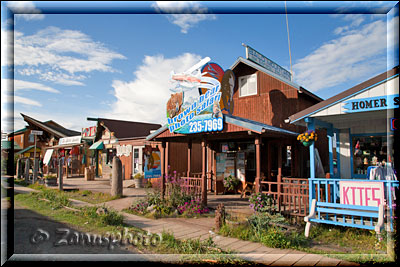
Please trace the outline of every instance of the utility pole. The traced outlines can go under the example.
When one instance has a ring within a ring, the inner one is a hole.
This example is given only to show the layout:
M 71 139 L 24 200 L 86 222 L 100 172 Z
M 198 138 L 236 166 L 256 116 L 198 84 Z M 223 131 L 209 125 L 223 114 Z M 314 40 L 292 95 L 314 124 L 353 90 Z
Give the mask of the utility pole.
M 37 164 L 36 155 L 36 145 L 37 135 L 42 135 L 43 133 L 43 131 L 32 130 L 31 133 L 32 134 L 34 135 L 34 162 L 33 179 L 33 184 L 35 183 L 37 178 L 38 172 L 37 168 L 38 168 Z

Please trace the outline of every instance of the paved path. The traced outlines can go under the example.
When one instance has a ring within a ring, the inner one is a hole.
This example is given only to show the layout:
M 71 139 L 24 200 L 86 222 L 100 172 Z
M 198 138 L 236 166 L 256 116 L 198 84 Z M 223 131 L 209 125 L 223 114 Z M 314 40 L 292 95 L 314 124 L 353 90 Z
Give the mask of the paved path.
M 243 241 L 235 238 L 225 237 L 215 234 L 212 230 L 214 226 L 213 222 L 214 218 L 189 219 L 181 218 L 162 219 L 154 220 L 122 212 L 126 224 L 145 230 L 151 233 L 161 233 L 164 231 L 172 233 L 179 240 L 196 239 L 205 240 L 211 237 L 214 242 L 220 249 L 233 252 L 233 256 L 237 256 L 249 261 L 274 266 L 355 266 L 359 264 L 342 260 L 331 258 L 321 254 L 312 254 L 293 250 L 270 248 L 258 243 L 247 241 Z M 123 198 L 118 201 L 109 201 L 108 206 L 121 210 L 121 206 L 125 206 L 127 200 Z M 16 186 L 14 190 L 20 193 L 33 191 L 32 189 L 24 187 Z M 118 207 L 118 203 L 123 205 Z M 160 260 L 164 259 L 161 256 Z

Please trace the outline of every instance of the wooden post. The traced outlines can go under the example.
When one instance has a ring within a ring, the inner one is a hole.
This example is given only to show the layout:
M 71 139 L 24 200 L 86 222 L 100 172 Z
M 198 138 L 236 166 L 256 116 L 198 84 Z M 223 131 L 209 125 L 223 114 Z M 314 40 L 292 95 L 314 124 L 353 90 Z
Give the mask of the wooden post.
M 165 159 L 165 151 L 166 145 L 165 141 L 162 141 L 161 150 L 160 148 L 161 156 L 161 197 L 164 198 L 165 192 L 165 179 L 166 171 L 165 173 L 166 168 Z
M 259 193 L 261 189 L 260 178 L 261 173 L 260 172 L 261 170 L 260 161 L 260 139 L 261 139 L 259 135 L 258 134 L 255 138 L 255 142 L 256 158 L 256 176 L 255 181 L 256 193 Z
M 212 159 L 211 157 L 212 163 L 212 170 L 214 177 L 214 193 L 216 196 L 218 192 L 217 188 L 217 184 L 216 167 L 217 167 L 216 160 L 216 151 L 214 150 L 212 150 Z
M 191 167 L 191 154 L 192 146 L 192 142 L 190 139 L 188 142 L 187 160 L 188 158 L 187 167 L 187 177 L 190 177 Z
M 111 192 L 111 196 L 122 196 L 123 192 L 123 188 L 122 169 L 122 164 L 120 160 L 116 155 L 113 159 L 112 164 L 112 173 Z
M 208 186 L 207 184 L 208 190 L 210 190 L 212 189 L 212 150 L 210 146 L 210 143 L 208 143 L 207 146 L 207 180 Z
M 297 176 L 296 173 L 296 160 L 295 162 L 296 154 L 295 144 L 294 141 L 291 145 L 291 174 L 292 178 Z
M 63 168 L 61 162 L 62 164 L 62 160 L 60 159 L 58 159 L 58 182 L 59 190 L 62 191 L 63 189 Z
M 202 149 L 202 201 L 203 205 L 207 206 L 207 185 L 206 166 L 206 142 L 204 138 L 201 143 Z
M 281 209 L 281 189 L 282 171 L 282 143 L 280 142 L 278 142 L 278 172 L 277 176 L 278 188 L 278 211 L 282 210 Z
M 268 141 L 267 144 L 267 151 L 268 155 L 267 160 L 267 173 L 266 178 L 267 176 L 268 181 L 272 181 L 272 175 L 271 177 L 272 167 L 272 145 L 271 141 Z
M 25 182 L 28 182 L 29 180 L 29 173 L 30 165 L 30 161 L 29 156 L 26 160 L 25 165 Z
M 165 155 L 165 174 L 168 175 L 169 173 L 169 142 L 166 142 Z

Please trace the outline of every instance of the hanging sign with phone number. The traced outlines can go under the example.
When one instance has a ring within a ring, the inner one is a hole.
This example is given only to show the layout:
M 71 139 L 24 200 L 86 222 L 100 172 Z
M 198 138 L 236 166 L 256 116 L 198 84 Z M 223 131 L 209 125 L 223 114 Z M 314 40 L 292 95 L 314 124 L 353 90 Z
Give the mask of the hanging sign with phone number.
M 215 118 L 213 119 L 202 120 L 191 122 L 189 124 L 189 133 L 212 132 L 210 131 L 221 131 L 223 128 L 223 122 L 222 118 Z

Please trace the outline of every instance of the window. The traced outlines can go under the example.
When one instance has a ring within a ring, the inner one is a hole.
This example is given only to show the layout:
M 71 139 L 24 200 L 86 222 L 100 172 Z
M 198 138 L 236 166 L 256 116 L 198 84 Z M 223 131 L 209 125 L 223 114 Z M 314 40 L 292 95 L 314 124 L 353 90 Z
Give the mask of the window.
M 246 96 L 255 95 L 257 94 L 257 74 L 253 74 L 251 75 L 243 76 L 239 77 L 239 96 L 242 97 Z
M 360 178 L 368 176 L 368 166 L 375 166 L 380 163 L 385 162 L 392 162 L 392 158 L 394 151 L 388 151 L 388 141 L 386 135 L 378 136 L 380 135 L 362 136 L 353 135 L 352 138 L 353 168 L 353 174 L 356 178 Z M 389 138 L 393 140 L 393 136 L 390 134 Z

